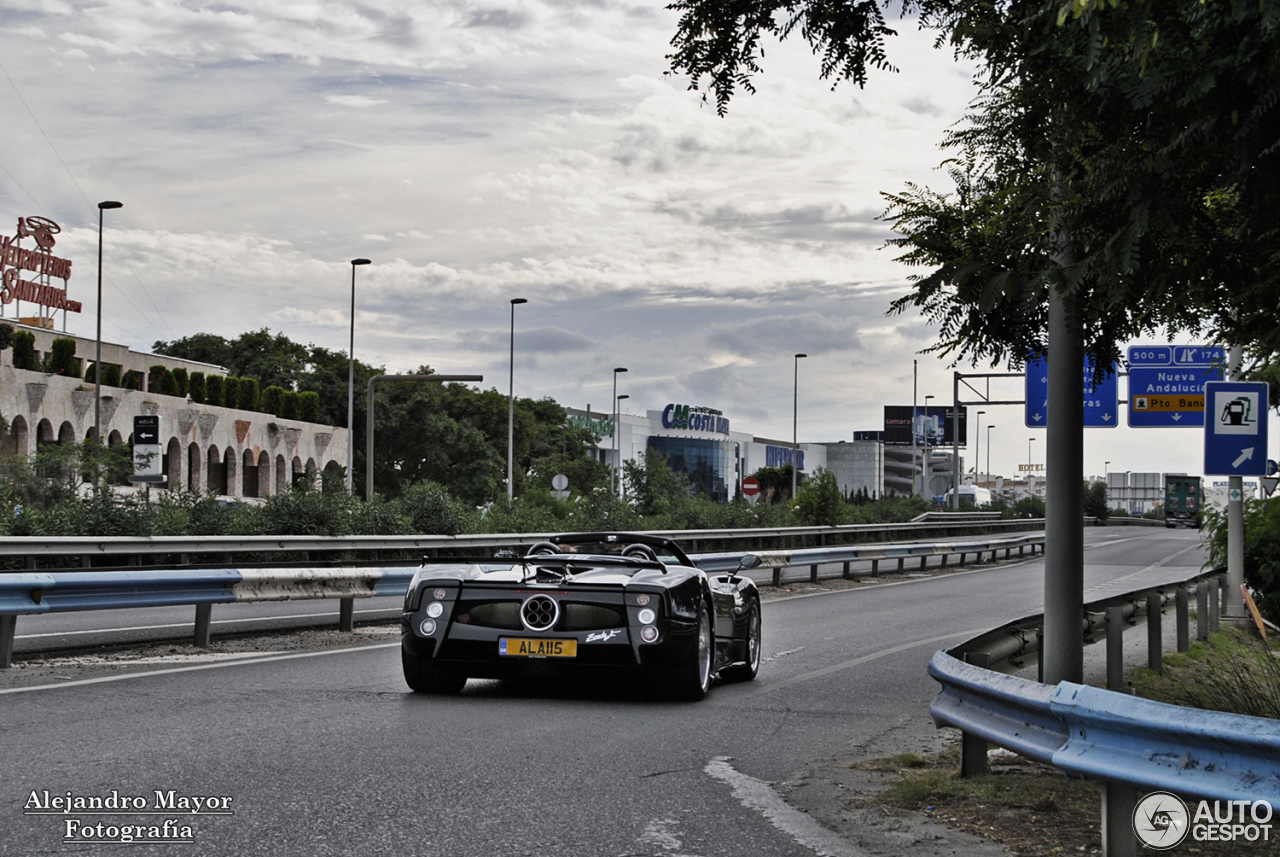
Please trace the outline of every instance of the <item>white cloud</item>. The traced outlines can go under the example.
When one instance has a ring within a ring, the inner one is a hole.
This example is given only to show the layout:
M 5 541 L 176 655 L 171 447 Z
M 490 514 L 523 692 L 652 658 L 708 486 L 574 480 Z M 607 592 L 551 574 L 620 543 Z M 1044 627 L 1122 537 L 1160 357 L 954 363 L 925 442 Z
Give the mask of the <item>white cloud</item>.
M 324 99 L 330 103 L 348 107 L 363 109 L 387 103 L 387 99 L 376 99 L 361 95 L 326 95 Z

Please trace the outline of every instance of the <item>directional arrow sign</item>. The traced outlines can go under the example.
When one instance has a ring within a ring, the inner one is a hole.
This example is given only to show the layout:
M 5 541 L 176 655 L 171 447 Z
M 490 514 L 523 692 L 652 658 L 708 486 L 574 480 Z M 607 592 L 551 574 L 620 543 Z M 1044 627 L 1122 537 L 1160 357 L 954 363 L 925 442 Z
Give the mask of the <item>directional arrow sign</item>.
M 1129 377 L 1128 426 L 1133 427 L 1198 427 L 1204 425 L 1205 402 L 1203 390 L 1206 382 L 1222 380 L 1222 366 L 1225 360 L 1224 350 L 1218 346 L 1198 345 L 1147 345 L 1128 348 Z
M 1084 427 L 1114 427 L 1118 425 L 1118 389 L 1116 368 L 1114 363 L 1107 377 L 1096 388 L 1093 381 L 1093 362 L 1086 359 L 1084 370 Z M 1025 425 L 1031 428 L 1046 427 L 1048 419 L 1047 406 L 1047 363 L 1042 356 L 1027 360 L 1025 380 Z
M 1205 386 L 1205 475 L 1264 476 L 1267 471 L 1267 422 L 1268 384 L 1254 382 L 1207 382 Z

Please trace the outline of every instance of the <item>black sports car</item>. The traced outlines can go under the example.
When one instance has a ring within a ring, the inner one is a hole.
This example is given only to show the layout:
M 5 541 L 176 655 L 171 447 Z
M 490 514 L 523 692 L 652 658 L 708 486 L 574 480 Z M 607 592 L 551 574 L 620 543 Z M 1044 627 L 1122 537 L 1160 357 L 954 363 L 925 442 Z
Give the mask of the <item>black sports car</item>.
M 589 533 L 558 536 L 534 545 L 519 559 L 426 559 L 409 584 L 402 621 L 402 661 L 406 682 L 415 692 L 458 693 L 469 678 L 505 678 L 548 675 L 583 676 L 631 672 L 646 678 L 657 692 L 669 698 L 699 700 L 706 694 L 713 675 L 725 680 L 752 680 L 757 675 L 761 654 L 761 607 L 756 583 L 738 572 L 759 565 L 759 558 L 748 554 L 735 572 L 708 574 L 697 567 L 671 539 L 624 533 Z

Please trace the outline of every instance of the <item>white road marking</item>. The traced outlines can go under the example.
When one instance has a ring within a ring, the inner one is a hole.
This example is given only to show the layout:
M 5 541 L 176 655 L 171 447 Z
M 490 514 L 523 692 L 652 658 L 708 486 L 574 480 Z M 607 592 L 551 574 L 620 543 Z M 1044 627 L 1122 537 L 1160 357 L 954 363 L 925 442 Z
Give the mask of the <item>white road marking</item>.
M 704 769 L 707 774 L 729 785 L 735 797 L 747 808 L 758 812 L 777 829 L 821 857 L 867 857 L 867 853 L 852 845 L 839 835 L 820 825 L 808 815 L 788 805 L 768 783 L 736 771 L 725 757 L 710 760 Z
M 401 643 L 397 642 L 319 651 L 267 656 L 209 663 L 158 670 L 62 682 L 58 684 L 6 689 L 0 689 L 0 695 L 15 694 L 120 681 L 202 670 L 331 655 L 399 647 Z
M 1108 589 L 1116 588 L 1122 582 L 1162 567 L 1181 556 L 1202 546 L 1198 542 L 1177 551 L 1167 556 L 1153 564 L 1139 570 L 1120 577 L 1115 578 L 1086 590 L 1086 594 L 1090 592 L 1104 591 Z
M 665 857 L 697 857 L 683 851 L 683 843 L 673 830 L 678 827 L 678 822 L 673 819 L 660 819 L 648 823 L 637 842 L 642 845 L 660 849 Z

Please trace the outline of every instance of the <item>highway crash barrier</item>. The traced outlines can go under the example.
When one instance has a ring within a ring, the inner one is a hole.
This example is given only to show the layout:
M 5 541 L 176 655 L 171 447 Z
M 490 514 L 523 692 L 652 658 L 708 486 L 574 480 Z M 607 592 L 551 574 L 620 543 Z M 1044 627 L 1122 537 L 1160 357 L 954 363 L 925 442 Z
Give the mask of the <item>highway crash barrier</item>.
M 1160 616 L 1170 604 L 1177 611 L 1179 651 L 1189 648 L 1188 602 L 1193 590 L 1198 600 L 1197 635 L 1206 639 L 1218 612 L 1217 591 L 1225 581 L 1221 568 L 1184 581 L 1128 593 L 1086 605 L 1080 628 L 1085 642 L 1107 639 L 1108 690 L 1063 681 L 1055 686 L 1008 674 L 1039 661 L 1041 616 L 1024 617 L 933 655 L 928 671 L 943 687 L 929 708 L 936 725 L 962 729 L 962 777 L 985 773 L 988 742 L 1041 762 L 1054 765 L 1070 775 L 1098 780 L 1103 784 L 1103 852 L 1111 857 L 1137 854 L 1137 840 L 1131 821 L 1140 789 L 1220 801 L 1263 801 L 1280 808 L 1280 721 L 1180 707 L 1135 697 L 1123 690 L 1122 630 L 1144 622 L 1148 623 L 1149 665 L 1159 670 Z
M 415 565 L 207 568 L 186 566 L 118 571 L 80 571 L 0 573 L 0 669 L 11 665 L 17 615 L 41 613 L 187 605 L 195 605 L 194 645 L 208 646 L 213 603 L 315 599 L 339 599 L 339 629 L 352 630 L 355 598 L 403 595 L 415 570 Z M 871 560 L 873 574 L 882 560 L 897 558 L 900 570 L 907 557 L 918 557 L 922 567 L 929 556 L 941 556 L 945 566 L 947 557 L 958 554 L 962 565 L 967 555 L 993 554 L 1043 550 L 1044 535 L 1038 532 L 1026 535 L 970 542 L 887 544 L 744 553 L 701 554 L 690 557 L 699 567 L 711 572 L 737 570 L 744 555 L 756 555 L 773 571 L 773 585 L 779 585 L 784 568 L 810 565 L 812 580 L 816 580 L 820 564 L 843 563 L 843 576 L 850 577 L 850 562 Z

